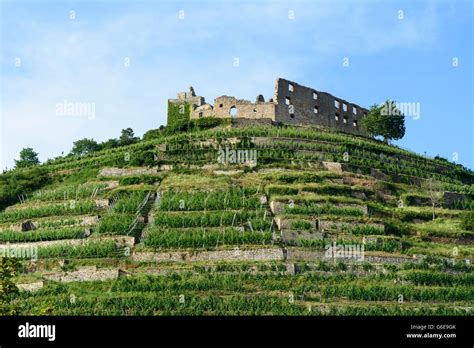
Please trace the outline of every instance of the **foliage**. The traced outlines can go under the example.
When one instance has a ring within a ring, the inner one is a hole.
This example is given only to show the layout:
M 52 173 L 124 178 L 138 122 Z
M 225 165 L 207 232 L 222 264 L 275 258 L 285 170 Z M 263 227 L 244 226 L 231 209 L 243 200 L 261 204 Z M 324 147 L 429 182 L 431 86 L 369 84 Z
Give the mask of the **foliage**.
M 122 129 L 121 134 L 119 140 L 120 145 L 123 146 L 124 146 L 136 143 L 137 142 L 140 140 L 139 138 L 134 136 L 134 132 L 132 128 L 125 128 L 127 129 Z
M 111 240 L 107 241 L 89 241 L 88 243 L 80 245 L 57 245 L 44 247 L 40 247 L 38 251 L 38 258 L 56 258 L 60 257 L 73 258 L 99 258 L 104 257 L 119 256 L 115 242 Z
M 32 166 L 39 164 L 38 153 L 34 152 L 32 148 L 23 148 L 20 152 L 20 158 L 19 160 L 15 160 L 16 168 L 24 168 Z
M 269 195 L 294 195 L 298 194 L 299 190 L 297 187 L 295 187 L 284 185 L 267 185 L 265 188 L 266 193 Z
M 35 207 L 30 207 L 12 210 L 0 213 L 0 222 L 12 221 L 24 219 L 67 214 L 83 214 L 90 213 L 97 210 L 97 207 L 94 201 L 79 201 L 77 202 L 73 201 L 71 202 L 43 205 Z
M 100 149 L 100 146 L 95 140 L 91 139 L 83 138 L 85 139 L 78 140 L 74 142 L 73 143 L 73 147 L 71 151 L 71 154 L 78 156 L 82 156 L 91 153 Z
M 361 124 L 368 134 L 372 136 L 382 136 L 385 141 L 402 139 L 405 134 L 405 116 L 401 114 L 399 110 L 395 107 L 395 103 L 389 100 L 380 106 L 374 105 L 371 108 L 367 116 L 362 119 Z
M 100 146 L 101 150 L 110 149 L 112 149 L 120 146 L 121 145 L 118 139 L 112 138 L 100 144 Z
M 18 260 L 12 258 L 0 257 L 0 315 L 16 315 L 16 308 L 10 303 L 13 298 L 18 294 L 18 289 L 12 280 L 17 274 L 19 266 Z
M 155 216 L 154 224 L 157 226 L 176 228 L 187 227 L 208 227 L 233 226 L 246 222 L 250 219 L 264 216 L 262 211 L 221 211 L 219 212 L 161 212 Z
M 82 238 L 85 234 L 85 229 L 80 227 L 76 227 L 72 228 L 66 228 L 47 230 L 37 230 L 25 232 L 13 231 L 4 231 L 0 232 L 0 242 L 32 242 L 53 240 L 68 239 Z
M 384 230 L 385 234 L 399 236 L 407 235 L 411 233 L 410 227 L 405 223 L 399 221 L 395 219 L 387 219 L 385 220 L 384 221 Z
M 470 211 L 463 213 L 461 216 L 461 220 L 460 227 L 463 229 L 470 231 L 474 231 L 474 211 Z
M 179 104 L 168 102 L 167 128 L 167 129 L 172 130 L 177 130 L 186 125 L 188 120 L 190 116 L 191 106 L 189 103 L 183 102 Z
M 50 182 L 47 170 L 40 167 L 36 167 L 27 169 L 10 171 L 1 175 L 0 176 L 0 210 L 5 208 L 5 207 L 14 203 L 20 195 L 25 195 L 29 194 L 35 190 L 40 188 Z
M 186 192 L 181 192 L 167 191 L 162 196 L 159 207 L 160 210 L 188 211 L 199 210 L 211 210 L 234 209 L 239 209 L 244 208 L 249 209 L 258 208 L 262 205 L 258 197 L 246 195 L 245 190 L 235 188 L 224 192 L 208 192 L 204 191 Z
M 105 234 L 112 234 L 125 235 L 127 232 L 135 217 L 133 214 L 121 214 L 113 213 L 108 215 L 107 215 L 102 218 L 97 226 L 94 230 L 96 233 Z
M 114 204 L 113 209 L 113 213 L 135 213 L 141 202 L 144 200 L 146 193 L 145 191 L 133 191 L 129 192 L 125 192 L 121 193 L 118 201 Z
M 329 204 L 318 204 L 308 203 L 310 204 L 295 206 L 293 207 L 289 206 L 285 206 L 284 212 L 290 214 L 302 214 L 321 215 L 325 214 L 334 215 L 359 216 L 363 216 L 364 215 L 363 211 L 359 208 L 355 207 L 340 207 Z
M 226 245 L 255 244 L 270 244 L 272 235 L 270 232 L 242 232 L 235 229 L 229 228 L 220 230 L 202 229 L 189 229 L 183 230 L 163 229 L 159 229 L 148 232 L 144 241 L 146 246 L 169 248 L 193 248 L 210 247 Z
M 132 185 L 143 184 L 152 185 L 159 181 L 161 177 L 153 176 L 142 175 L 140 176 L 131 176 L 123 177 L 119 179 L 119 185 L 123 186 Z
M 297 221 L 292 221 L 291 225 L 291 229 L 296 230 L 310 230 L 312 229 L 312 225 L 311 222 L 304 220 L 295 220 Z
M 406 193 L 401 195 L 401 197 L 400 197 L 407 206 L 421 206 L 430 205 L 431 203 L 430 197 L 427 195 L 416 193 Z

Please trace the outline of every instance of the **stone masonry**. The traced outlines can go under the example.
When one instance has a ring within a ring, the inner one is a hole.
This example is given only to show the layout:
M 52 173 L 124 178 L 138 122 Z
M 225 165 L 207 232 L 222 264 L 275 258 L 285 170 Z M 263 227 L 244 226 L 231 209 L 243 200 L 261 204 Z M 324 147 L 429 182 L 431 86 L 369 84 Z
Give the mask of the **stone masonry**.
M 186 103 L 191 104 L 190 119 L 197 119 L 205 117 L 226 118 L 233 118 L 237 120 L 255 120 L 264 121 L 268 124 L 277 123 L 292 125 L 313 125 L 334 128 L 347 133 L 362 135 L 366 135 L 360 125 L 360 120 L 367 115 L 368 110 L 359 106 L 325 92 L 306 87 L 285 79 L 280 78 L 276 80 L 274 97 L 266 101 L 262 95 L 258 95 L 255 102 L 236 98 L 232 96 L 222 96 L 215 98 L 213 105 L 206 103 L 204 97 L 197 96 L 191 86 L 188 92 L 179 92 L 177 99 L 169 99 L 170 103 L 177 104 Z

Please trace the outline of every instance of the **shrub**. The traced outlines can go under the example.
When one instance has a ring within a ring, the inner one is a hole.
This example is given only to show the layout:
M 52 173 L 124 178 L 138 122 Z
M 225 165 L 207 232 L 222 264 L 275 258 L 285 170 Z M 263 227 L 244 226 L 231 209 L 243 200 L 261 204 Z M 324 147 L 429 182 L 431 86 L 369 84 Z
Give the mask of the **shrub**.
M 19 169 L 5 173 L 0 176 L 0 210 L 17 201 L 19 196 L 23 194 L 28 194 L 46 185 L 50 180 L 47 171 L 40 167 L 35 167 L 30 169 Z
M 398 236 L 407 235 L 411 233 L 411 231 L 408 225 L 406 224 L 393 219 L 388 219 L 384 221 L 384 230 L 385 234 L 395 235 Z
M 296 220 L 291 223 L 291 228 L 295 230 L 309 230 L 312 228 L 312 224 L 310 222 L 303 220 Z
M 415 193 L 408 193 L 401 195 L 401 198 L 406 205 L 409 206 L 429 206 L 431 203 L 430 199 L 431 198 L 426 195 Z
M 463 229 L 470 231 L 474 231 L 474 211 L 470 211 L 462 214 L 461 217 L 460 227 Z
M 282 185 L 267 185 L 265 189 L 267 194 L 270 195 L 295 195 L 299 192 L 298 188 Z
M 50 230 L 38 230 L 26 232 L 10 231 L 4 231 L 0 233 L 0 242 L 29 242 L 44 241 L 65 239 L 69 239 L 82 238 L 85 233 L 85 229 L 80 227 L 76 227 L 74 228 L 66 228 Z
M 101 234 L 122 234 L 122 235 L 126 234 L 135 217 L 134 215 L 130 214 L 121 214 L 113 213 L 102 218 L 97 226 L 94 231 Z
M 59 245 L 43 247 L 40 247 L 38 251 L 38 258 L 54 258 L 58 257 L 83 258 L 101 258 L 105 257 L 116 256 L 117 249 L 116 245 L 114 241 L 91 241 L 86 244 L 73 246 L 71 245 Z
M 153 176 L 148 176 L 145 175 L 141 176 L 134 176 L 124 177 L 119 180 L 119 184 L 124 186 L 129 185 L 134 185 L 143 183 L 144 184 L 149 184 L 151 185 L 158 181 L 158 178 Z

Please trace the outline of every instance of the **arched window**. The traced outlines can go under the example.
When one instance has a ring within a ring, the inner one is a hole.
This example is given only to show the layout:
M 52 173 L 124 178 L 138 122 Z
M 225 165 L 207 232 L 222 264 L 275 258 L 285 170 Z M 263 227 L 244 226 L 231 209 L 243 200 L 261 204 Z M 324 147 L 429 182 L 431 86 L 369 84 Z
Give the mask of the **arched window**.
M 237 115 L 237 108 L 234 106 L 233 105 L 230 109 L 229 113 L 231 117 L 236 117 Z

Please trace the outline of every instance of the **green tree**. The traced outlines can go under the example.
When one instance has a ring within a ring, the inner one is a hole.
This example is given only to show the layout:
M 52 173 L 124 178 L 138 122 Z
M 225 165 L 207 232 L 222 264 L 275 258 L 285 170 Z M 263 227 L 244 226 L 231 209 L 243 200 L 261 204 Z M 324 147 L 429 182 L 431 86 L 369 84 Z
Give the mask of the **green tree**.
M 48 176 L 48 172 L 44 167 L 37 166 L 21 170 L 13 170 L 0 175 L 0 210 L 11 204 L 15 203 L 19 200 L 50 182 L 50 177 Z
M 119 139 L 120 145 L 122 146 L 132 144 L 138 142 L 139 138 L 135 137 L 134 136 L 134 131 L 131 129 L 133 128 L 125 128 L 127 129 L 122 129 L 120 138 Z
M 73 143 L 73 147 L 71 151 L 71 154 L 80 156 L 96 151 L 100 149 L 99 145 L 95 140 L 91 139 L 84 138 Z
M 114 148 L 120 146 L 120 142 L 118 139 L 112 138 L 108 140 L 107 141 L 100 144 L 102 150 L 103 149 L 109 149 Z
M 20 152 L 20 158 L 19 160 L 15 160 L 16 167 L 19 168 L 24 168 L 32 166 L 39 164 L 38 155 L 32 148 L 23 148 Z
M 372 105 L 367 116 L 362 119 L 361 124 L 365 131 L 371 136 L 383 136 L 384 142 L 388 143 L 391 140 L 397 140 L 402 138 L 405 134 L 405 117 L 396 106 L 394 101 L 388 100 L 380 106 L 376 105 Z
M 19 267 L 19 263 L 17 259 L 10 258 L 0 257 L 0 315 L 17 315 L 15 307 L 11 303 L 12 299 L 19 293 L 18 289 L 12 280 L 12 278 L 16 276 Z

